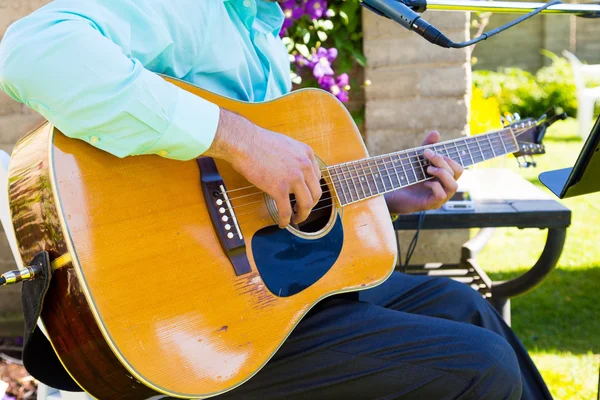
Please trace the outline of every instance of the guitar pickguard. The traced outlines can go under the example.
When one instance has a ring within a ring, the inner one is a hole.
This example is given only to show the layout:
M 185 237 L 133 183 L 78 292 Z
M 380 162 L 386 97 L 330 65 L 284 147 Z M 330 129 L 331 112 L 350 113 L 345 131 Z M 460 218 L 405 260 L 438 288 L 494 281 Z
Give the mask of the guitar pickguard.
M 254 261 L 264 283 L 273 294 L 282 297 L 288 297 L 298 293 L 315 283 L 328 272 L 337 260 L 342 249 L 344 236 L 341 218 L 338 216 L 334 226 L 326 235 L 318 239 L 307 239 L 299 237 L 287 230 L 274 225 L 262 229 L 255 233 L 251 242 Z

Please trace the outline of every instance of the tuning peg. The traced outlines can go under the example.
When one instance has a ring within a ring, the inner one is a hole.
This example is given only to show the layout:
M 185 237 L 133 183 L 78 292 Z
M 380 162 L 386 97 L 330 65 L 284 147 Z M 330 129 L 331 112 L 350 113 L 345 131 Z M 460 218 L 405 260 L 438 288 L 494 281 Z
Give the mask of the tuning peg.
M 513 123 L 513 119 L 511 115 L 507 115 L 506 118 L 507 122 L 508 120 L 508 125 L 512 124 Z
M 532 155 L 529 155 L 529 160 L 531 161 L 527 161 L 529 167 L 535 167 L 533 168 L 537 167 L 537 164 L 535 160 L 534 160 Z M 525 158 L 527 158 L 526 156 Z
M 504 117 L 505 116 L 500 116 L 500 122 L 503 127 L 506 126 L 506 121 Z
M 513 119 L 516 121 L 520 121 L 521 118 L 519 114 L 518 113 L 514 113 L 513 115 Z
M 520 167 L 518 168 L 527 168 L 531 166 L 531 163 L 524 157 L 526 156 L 520 156 L 516 158 L 517 161 L 517 165 Z

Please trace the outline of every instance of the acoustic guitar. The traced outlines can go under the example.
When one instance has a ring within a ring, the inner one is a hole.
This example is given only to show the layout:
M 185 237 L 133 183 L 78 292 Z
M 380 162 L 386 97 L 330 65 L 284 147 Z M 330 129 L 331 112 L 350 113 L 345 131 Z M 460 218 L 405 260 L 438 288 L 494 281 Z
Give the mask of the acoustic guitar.
M 254 187 L 223 161 L 206 158 L 183 162 L 152 155 L 119 159 L 80 140 L 71 139 L 47 122 L 23 136 L 14 149 L 9 168 L 10 206 L 21 257 L 26 263 L 41 251 L 49 252 L 55 269 L 41 316 L 53 348 L 70 375 L 86 392 L 99 399 L 142 399 L 158 395 L 180 398 L 208 398 L 228 391 L 251 379 L 270 359 L 310 308 L 326 296 L 371 288 L 385 281 L 396 265 L 395 233 L 382 194 L 429 179 L 422 147 L 370 157 L 353 120 L 341 103 L 326 91 L 304 89 L 270 102 L 250 104 L 222 97 L 179 80 L 167 79 L 173 84 L 243 116 L 262 127 L 279 132 L 310 145 L 318 155 L 323 173 L 321 198 L 306 222 L 279 230 L 275 203 Z M 426 146 L 467 166 L 509 153 L 527 155 L 544 152 L 538 137 L 545 121 L 517 121 L 497 131 Z

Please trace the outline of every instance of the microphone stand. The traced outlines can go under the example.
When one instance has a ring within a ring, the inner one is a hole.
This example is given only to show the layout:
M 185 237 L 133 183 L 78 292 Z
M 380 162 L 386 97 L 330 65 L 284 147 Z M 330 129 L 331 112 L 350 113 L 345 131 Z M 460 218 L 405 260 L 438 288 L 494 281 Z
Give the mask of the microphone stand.
M 462 48 L 473 45 L 497 34 L 541 13 L 550 14 L 568 14 L 591 18 L 600 17 L 600 4 L 565 4 L 558 0 L 551 0 L 546 3 L 542 3 L 495 1 L 453 0 L 360 0 L 362 6 L 379 15 L 392 19 L 407 29 L 413 31 L 435 45 L 446 48 Z M 468 41 L 456 43 L 447 37 L 439 30 L 421 17 L 420 13 L 427 9 L 453 11 L 476 11 L 525 14 L 512 21 Z
M 429 0 L 423 3 L 426 8 L 419 8 L 417 12 L 421 12 L 426 9 L 430 10 L 449 11 L 474 11 L 500 13 L 527 14 L 543 6 L 546 3 L 522 2 L 498 1 L 462 0 Z M 546 9 L 541 11 L 542 14 L 566 14 L 589 18 L 596 18 L 600 17 L 600 4 L 555 4 Z M 405 4 L 413 9 L 412 2 L 406 1 Z M 415 7 L 422 7 L 418 2 L 414 2 Z

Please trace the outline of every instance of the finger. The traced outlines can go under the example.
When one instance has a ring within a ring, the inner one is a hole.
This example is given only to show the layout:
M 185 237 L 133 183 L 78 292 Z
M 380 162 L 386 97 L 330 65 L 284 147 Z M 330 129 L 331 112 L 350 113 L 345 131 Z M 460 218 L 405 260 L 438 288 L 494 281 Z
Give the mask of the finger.
M 320 180 L 322 176 L 322 173 L 318 162 L 315 156 L 313 154 L 312 159 L 313 168 L 316 178 L 317 176 L 317 180 Z
M 292 210 L 288 193 L 283 193 L 278 197 L 274 199 L 277 207 L 278 213 L 278 224 L 280 228 L 284 228 L 289 225 L 292 214 Z
M 446 158 L 439 154 L 434 153 L 431 149 L 426 149 L 423 154 L 430 162 L 434 167 L 441 168 L 449 172 L 450 175 L 453 176 L 455 175 L 454 170 L 450 166 L 446 160 Z
M 422 143 L 422 145 L 427 145 L 436 143 L 440 140 L 440 136 L 439 132 L 435 131 L 432 131 L 426 136 Z
M 424 183 L 424 186 L 432 191 L 433 200 L 430 205 L 439 207 L 446 199 L 446 194 L 439 181 L 428 181 Z
M 320 180 L 316 178 L 314 174 L 309 174 L 306 179 L 306 184 L 310 192 L 311 197 L 313 202 L 312 204 L 313 208 L 317 203 L 321 197 L 322 193 L 321 184 L 320 185 Z
M 455 193 L 458 188 L 458 184 L 454 178 L 447 170 L 440 168 L 429 166 L 426 171 L 431 175 L 436 177 L 441 184 L 445 193 L 445 197 L 450 197 Z
M 293 189 L 293 193 L 296 199 L 296 204 L 294 208 L 294 214 L 292 218 L 292 221 L 297 224 L 303 222 L 308 217 L 313 206 L 314 205 L 311 193 L 309 189 L 305 183 L 298 183 Z
M 464 167 L 460 164 L 454 160 L 448 157 L 444 157 L 447 163 L 454 172 L 453 177 L 457 180 L 458 180 L 464 171 Z

